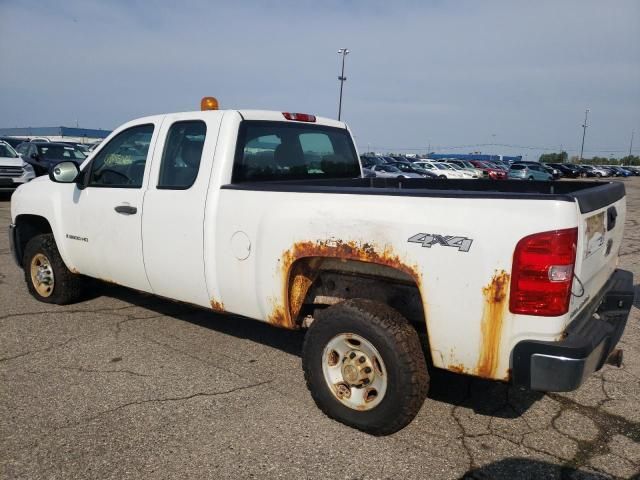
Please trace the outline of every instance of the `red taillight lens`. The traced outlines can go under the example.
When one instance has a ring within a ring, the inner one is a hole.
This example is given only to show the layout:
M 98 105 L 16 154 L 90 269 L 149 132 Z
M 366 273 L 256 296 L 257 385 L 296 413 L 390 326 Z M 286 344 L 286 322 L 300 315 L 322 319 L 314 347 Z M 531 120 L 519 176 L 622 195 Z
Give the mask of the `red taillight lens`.
M 282 112 L 283 116 L 288 120 L 291 120 L 303 122 L 316 122 L 316 118 L 315 115 L 300 113 L 296 113 Z
M 568 311 L 572 285 L 578 232 L 577 228 L 544 232 L 528 236 L 519 241 L 514 252 L 511 283 L 510 300 L 510 309 L 512 313 L 543 316 L 556 316 L 563 315 Z

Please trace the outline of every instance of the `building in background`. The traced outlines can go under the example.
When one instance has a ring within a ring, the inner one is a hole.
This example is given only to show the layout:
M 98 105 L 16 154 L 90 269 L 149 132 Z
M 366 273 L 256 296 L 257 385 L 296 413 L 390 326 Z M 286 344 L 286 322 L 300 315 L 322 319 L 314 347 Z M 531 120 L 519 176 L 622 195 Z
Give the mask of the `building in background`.
M 106 138 L 112 131 L 98 129 L 78 128 L 66 127 L 61 126 L 59 127 L 37 127 L 15 128 L 0 128 L 0 136 L 29 139 L 36 138 L 46 138 L 51 141 L 61 141 L 83 143 L 91 143 Z

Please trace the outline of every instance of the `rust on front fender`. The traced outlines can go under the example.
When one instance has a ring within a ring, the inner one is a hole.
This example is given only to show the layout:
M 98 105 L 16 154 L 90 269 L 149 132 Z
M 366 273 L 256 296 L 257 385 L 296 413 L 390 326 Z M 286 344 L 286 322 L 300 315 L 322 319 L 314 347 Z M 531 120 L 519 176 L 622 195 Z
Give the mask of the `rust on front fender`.
M 481 334 L 482 334 L 479 359 L 476 368 L 476 375 L 483 378 L 495 378 L 500 357 L 500 345 L 502 337 L 502 333 L 508 300 L 508 290 L 510 282 L 510 275 L 503 270 L 496 272 L 488 285 L 483 287 L 482 291 L 484 298 L 484 305 L 481 326 Z
M 387 266 L 403 272 L 413 278 L 420 290 L 421 284 L 421 276 L 417 266 L 407 264 L 388 245 L 381 249 L 369 243 L 331 239 L 323 241 L 305 241 L 295 243 L 292 248 L 282 253 L 279 270 L 283 287 L 282 300 L 284 298 L 285 306 L 275 301 L 267 321 L 277 326 L 291 329 L 299 327 L 296 322 L 306 296 L 309 289 L 317 277 L 319 271 L 318 267 L 323 258 L 331 258 L 364 262 Z M 301 259 L 308 259 L 308 261 L 297 262 Z

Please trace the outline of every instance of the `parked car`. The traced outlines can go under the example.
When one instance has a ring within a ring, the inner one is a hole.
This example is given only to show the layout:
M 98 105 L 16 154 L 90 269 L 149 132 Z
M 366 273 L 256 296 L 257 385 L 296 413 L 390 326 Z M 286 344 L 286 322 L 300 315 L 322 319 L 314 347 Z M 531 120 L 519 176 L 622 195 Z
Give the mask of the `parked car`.
M 620 168 L 623 168 L 631 173 L 636 176 L 640 176 L 640 167 L 632 166 L 624 166 Z
M 508 173 L 486 162 L 474 160 L 470 160 L 470 163 L 475 167 L 483 171 L 483 178 L 489 178 L 495 180 L 501 180 L 506 179 Z
M 35 174 L 33 168 L 23 160 L 9 143 L 0 140 L 0 192 L 13 191 L 19 186 L 26 183 L 35 178 Z
M 449 164 L 456 165 L 462 168 L 476 176 L 476 178 L 483 178 L 483 172 L 481 169 L 477 168 L 472 164 L 469 161 L 456 159 L 446 159 L 444 162 Z
M 438 178 L 457 179 L 463 179 L 468 178 L 461 172 L 457 171 L 447 164 L 442 162 L 431 161 L 427 160 L 428 161 L 422 161 L 414 162 L 420 167 L 432 172 L 438 176 Z
M 90 152 L 88 144 L 81 143 L 77 142 L 68 142 L 64 141 L 66 142 L 58 142 L 61 143 L 65 143 L 65 144 L 73 146 L 82 152 L 86 156 L 88 156 Z
M 539 180 L 548 181 L 553 180 L 553 175 L 546 170 L 543 165 L 535 165 L 520 163 L 513 163 L 510 168 L 508 174 L 508 179 L 531 180 Z
M 439 178 L 436 174 L 430 171 L 425 169 L 414 163 L 402 162 L 398 162 L 391 164 L 404 173 L 412 173 L 417 174 L 424 178 Z
M 371 171 L 375 173 L 377 177 L 390 178 L 423 178 L 421 174 L 409 172 L 404 172 L 397 167 L 391 164 L 385 164 L 383 165 L 375 165 L 371 167 Z
M 587 176 L 592 177 L 606 177 L 610 176 L 610 175 L 609 171 L 601 168 L 597 166 L 583 164 L 581 167 L 583 170 L 587 172 Z
M 0 136 L 0 141 L 3 141 L 9 144 L 12 148 L 16 149 L 21 143 L 30 141 L 29 140 L 29 139 L 6 136 Z
M 621 167 L 617 166 L 607 166 L 609 169 L 614 171 L 616 176 L 622 177 L 626 177 L 633 176 L 633 174 L 627 170 Z
M 559 179 L 563 176 L 561 170 L 558 169 L 554 167 L 547 165 L 549 164 L 540 163 L 540 166 L 548 173 L 552 175 L 553 180 L 557 180 Z
M 479 174 L 474 171 L 470 171 L 456 164 L 452 163 L 444 162 L 440 162 L 448 168 L 452 169 L 462 174 L 463 178 L 474 179 L 480 178 L 482 175 L 481 173 Z
M 563 177 L 572 178 L 577 178 L 583 176 L 580 167 L 576 165 L 572 164 L 547 163 L 547 165 L 555 168 L 560 171 Z
M 44 142 L 33 142 L 24 143 L 19 146 L 20 152 L 24 161 L 30 164 L 34 169 L 36 176 L 44 175 L 48 174 L 50 167 L 64 160 L 72 161 L 79 165 L 86 159 L 86 155 L 75 147 L 64 143 Z
M 377 156 L 365 155 L 361 155 L 360 158 L 363 167 L 370 169 L 372 166 L 377 165 L 383 165 L 388 163 L 383 157 Z

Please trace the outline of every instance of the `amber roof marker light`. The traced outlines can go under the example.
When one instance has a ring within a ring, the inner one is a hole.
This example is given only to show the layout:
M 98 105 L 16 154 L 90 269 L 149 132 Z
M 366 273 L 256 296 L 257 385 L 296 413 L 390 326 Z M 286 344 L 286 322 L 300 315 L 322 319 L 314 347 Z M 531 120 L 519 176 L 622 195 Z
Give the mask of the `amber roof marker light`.
M 219 109 L 219 105 L 218 100 L 214 97 L 203 97 L 201 100 L 200 107 L 202 111 L 213 110 L 217 110 Z

